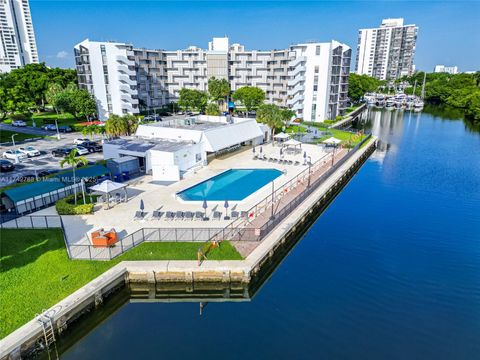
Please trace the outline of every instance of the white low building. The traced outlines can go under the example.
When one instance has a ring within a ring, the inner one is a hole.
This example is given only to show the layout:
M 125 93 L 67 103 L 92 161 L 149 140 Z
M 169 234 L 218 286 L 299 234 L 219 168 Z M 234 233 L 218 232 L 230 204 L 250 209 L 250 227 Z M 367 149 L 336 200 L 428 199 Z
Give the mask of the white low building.
M 104 143 L 104 159 L 117 158 L 124 156 L 134 156 L 139 158 L 140 166 L 147 173 L 152 175 L 154 181 L 177 181 L 186 176 L 191 172 L 207 164 L 208 160 L 220 154 L 236 150 L 243 146 L 262 144 L 269 139 L 271 131 L 267 126 L 257 123 L 255 119 L 247 119 L 205 116 L 198 116 L 155 123 L 139 125 L 134 139 L 119 139 Z

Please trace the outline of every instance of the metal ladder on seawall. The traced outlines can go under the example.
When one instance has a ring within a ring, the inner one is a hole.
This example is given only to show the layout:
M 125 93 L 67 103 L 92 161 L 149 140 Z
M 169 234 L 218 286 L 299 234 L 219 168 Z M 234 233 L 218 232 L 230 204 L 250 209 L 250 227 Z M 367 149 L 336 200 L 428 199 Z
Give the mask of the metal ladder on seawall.
M 54 330 L 53 323 L 51 317 L 48 316 L 45 310 L 43 310 L 42 314 L 37 314 L 36 319 L 41 323 L 44 336 L 45 344 L 47 350 L 49 349 L 51 344 L 55 343 L 56 340 Z

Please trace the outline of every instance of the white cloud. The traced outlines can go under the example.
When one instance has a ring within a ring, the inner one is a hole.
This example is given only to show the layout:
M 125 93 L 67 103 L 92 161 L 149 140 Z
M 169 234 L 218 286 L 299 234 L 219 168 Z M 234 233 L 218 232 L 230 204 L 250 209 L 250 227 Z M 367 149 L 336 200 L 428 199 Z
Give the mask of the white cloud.
M 61 50 L 63 51 L 60 51 L 56 54 L 56 58 L 60 59 L 64 59 L 68 57 L 68 52 Z

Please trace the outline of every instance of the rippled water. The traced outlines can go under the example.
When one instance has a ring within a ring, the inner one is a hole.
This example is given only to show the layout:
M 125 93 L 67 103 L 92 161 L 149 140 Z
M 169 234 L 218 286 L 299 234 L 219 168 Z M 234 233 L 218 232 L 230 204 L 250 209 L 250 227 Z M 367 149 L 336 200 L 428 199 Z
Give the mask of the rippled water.
M 480 359 L 480 134 L 474 132 L 461 120 L 453 120 L 437 109 L 434 115 L 422 113 L 370 111 L 367 124 L 382 141 L 379 148 L 293 250 L 250 303 L 209 303 L 200 317 L 198 303 L 152 304 L 127 303 L 62 355 L 64 359 L 186 358 L 233 359 L 258 358 L 291 359 Z

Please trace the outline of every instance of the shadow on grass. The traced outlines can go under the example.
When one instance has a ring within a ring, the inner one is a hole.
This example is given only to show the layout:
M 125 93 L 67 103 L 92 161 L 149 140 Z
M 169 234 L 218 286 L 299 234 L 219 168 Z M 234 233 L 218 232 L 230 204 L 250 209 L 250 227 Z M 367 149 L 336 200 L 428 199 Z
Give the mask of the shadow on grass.
M 6 272 L 13 268 L 18 268 L 34 262 L 41 256 L 47 252 L 65 248 L 61 229 L 42 229 L 34 230 L 30 229 L 26 230 L 20 229 L 2 229 L 1 233 L 0 250 L 0 272 Z

